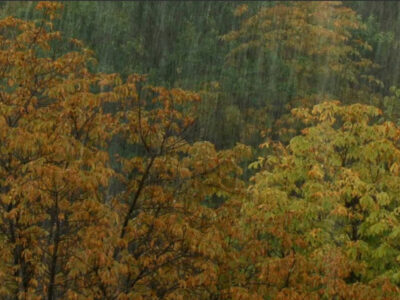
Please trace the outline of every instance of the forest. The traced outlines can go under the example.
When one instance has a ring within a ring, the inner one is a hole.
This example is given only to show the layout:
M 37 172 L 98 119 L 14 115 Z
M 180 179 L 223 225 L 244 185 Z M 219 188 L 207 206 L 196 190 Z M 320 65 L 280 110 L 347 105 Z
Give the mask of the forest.
M 9 300 L 146 300 L 151 299 L 194 300 L 351 300 L 400 299 L 400 2 L 338 1 L 138 1 L 24 2 L 0 2 L 0 299 Z

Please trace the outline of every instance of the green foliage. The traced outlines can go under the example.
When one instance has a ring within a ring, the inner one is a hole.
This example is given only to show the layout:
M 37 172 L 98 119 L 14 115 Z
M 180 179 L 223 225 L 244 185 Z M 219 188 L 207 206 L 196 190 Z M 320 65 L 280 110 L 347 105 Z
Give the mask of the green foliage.
M 396 258 L 400 255 L 397 240 L 400 222 L 398 213 L 400 188 L 399 172 L 400 152 L 399 146 L 400 128 L 390 121 L 381 124 L 373 122 L 382 113 L 377 108 L 358 104 L 342 107 L 336 102 L 326 102 L 308 109 L 293 110 L 294 116 L 309 124 L 301 136 L 294 137 L 288 146 L 276 148 L 276 153 L 258 161 L 251 166 L 263 167 L 253 178 L 254 183 L 249 187 L 249 196 L 243 205 L 241 219 L 243 223 L 240 227 L 248 241 L 254 243 L 256 248 L 241 252 L 248 264 L 255 260 L 256 269 L 247 274 L 249 288 L 252 289 L 252 280 L 269 281 L 271 289 L 254 288 L 261 295 L 273 295 L 277 298 L 283 297 L 283 290 L 276 289 L 278 275 L 266 277 L 265 273 L 274 261 L 279 261 L 279 267 L 274 271 L 288 280 L 285 289 L 292 297 L 300 293 L 314 298 L 316 292 L 329 298 L 339 294 L 344 298 L 371 299 L 393 295 L 391 289 L 380 291 L 373 288 L 376 281 L 389 281 L 396 292 L 400 268 Z M 333 264 L 342 271 L 335 273 L 325 273 L 324 267 L 330 267 L 329 272 L 333 272 Z M 328 266 L 320 265 L 323 255 L 329 260 Z M 326 283 L 318 287 L 305 278 Z M 292 261 L 290 276 L 287 272 L 287 261 Z M 266 256 L 257 256 L 253 251 L 265 251 Z M 329 288 L 331 279 L 335 282 L 333 290 Z M 265 241 L 265 250 L 258 244 Z M 299 289 L 299 281 L 306 289 Z M 364 294 L 367 289 L 371 295 Z

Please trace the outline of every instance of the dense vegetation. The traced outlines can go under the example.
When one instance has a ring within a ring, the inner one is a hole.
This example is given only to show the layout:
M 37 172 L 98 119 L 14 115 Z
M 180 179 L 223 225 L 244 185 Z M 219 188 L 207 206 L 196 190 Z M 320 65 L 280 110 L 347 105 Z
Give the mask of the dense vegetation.
M 148 2 L 73 2 L 61 4 L 54 2 L 1 2 L 0 46 L 0 299 L 400 299 L 400 94 L 398 73 L 398 32 L 392 30 L 387 20 L 394 21 L 400 11 L 397 3 L 311 2 Z

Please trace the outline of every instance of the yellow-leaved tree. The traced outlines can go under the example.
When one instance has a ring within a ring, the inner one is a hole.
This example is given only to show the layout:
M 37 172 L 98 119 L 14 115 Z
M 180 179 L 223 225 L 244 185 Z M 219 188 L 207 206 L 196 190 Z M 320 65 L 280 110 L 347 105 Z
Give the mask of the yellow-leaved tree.
M 377 119 L 382 113 L 376 107 L 358 104 L 343 106 L 337 101 L 320 103 L 311 109 L 304 108 L 293 111 L 293 115 L 307 124 L 301 135 L 294 137 L 287 146 L 276 144 L 271 155 L 260 159 L 251 166 L 261 169 L 252 179 L 253 183 L 249 186 L 248 195 L 240 208 L 234 238 L 238 256 L 236 269 L 242 271 L 234 272 L 229 284 L 249 299 L 270 297 L 278 299 L 397 299 L 399 294 L 400 250 L 398 239 L 400 230 L 399 203 L 400 184 L 399 175 L 400 151 L 399 146 L 400 128 L 392 122 L 378 123 Z

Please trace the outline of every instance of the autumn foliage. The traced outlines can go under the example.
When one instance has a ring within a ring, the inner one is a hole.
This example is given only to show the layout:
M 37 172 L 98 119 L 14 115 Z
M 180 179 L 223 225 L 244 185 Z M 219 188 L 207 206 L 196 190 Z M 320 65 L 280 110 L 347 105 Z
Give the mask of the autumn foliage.
M 198 115 L 199 94 L 185 90 L 149 85 L 144 75 L 133 74 L 125 78 L 117 75 L 94 72 L 95 55 L 78 40 L 67 40 L 52 27 L 61 5 L 53 2 L 41 2 L 36 6 L 44 18 L 32 22 L 10 17 L 0 22 L 0 299 L 338 299 L 398 299 L 400 280 L 400 202 L 400 127 L 392 122 L 380 122 L 381 109 L 361 104 L 342 105 L 337 101 L 322 102 L 311 108 L 292 109 L 292 118 L 304 124 L 302 132 L 287 144 L 268 141 L 261 146 L 269 151 L 249 165 L 252 176 L 246 184 L 242 162 L 252 158 L 251 148 L 242 144 L 226 150 L 218 150 L 208 141 L 190 141 L 189 136 Z M 355 83 L 359 68 L 368 67 L 373 63 L 359 58 L 349 61 L 347 51 L 354 51 L 340 42 L 347 39 L 348 30 L 359 26 L 351 11 L 330 4 L 333 23 L 325 23 L 327 18 L 317 3 L 300 3 L 289 6 L 278 6 L 271 10 L 263 10 L 245 22 L 241 30 L 224 37 L 231 40 L 242 39 L 257 26 L 268 26 L 273 15 L 275 24 L 288 30 L 286 34 L 297 35 L 296 26 L 308 17 L 315 21 L 309 29 L 310 41 L 299 44 L 289 39 L 283 55 L 303 80 L 305 95 L 309 95 L 310 78 L 324 72 L 321 68 L 311 74 L 293 55 L 298 52 L 325 57 L 335 75 Z M 276 46 L 268 35 L 254 35 L 255 39 L 243 44 L 232 53 L 267 42 L 271 52 Z M 326 43 L 315 48 L 311 45 L 322 32 Z M 128 150 L 115 153 L 111 146 L 117 142 Z M 241 7 L 236 14 L 244 13 L 245 7 Z M 335 34 L 327 27 L 339 29 Z
M 215 194 L 228 195 L 240 191 L 242 185 L 235 175 L 241 172 L 235 162 L 242 148 L 219 152 L 209 143 L 188 144 L 185 140 L 185 133 L 193 123 L 190 105 L 199 101 L 198 95 L 181 90 L 147 86 L 143 77 L 132 75 L 123 83 L 118 75 L 93 74 L 89 71 L 92 53 L 73 40 L 76 49 L 64 54 L 54 54 L 52 46 L 61 37 L 60 33 L 52 30 L 52 24 L 45 18 L 39 23 L 22 21 L 11 17 L 1 21 L 2 36 L 1 43 L 2 78 L 1 99 L 1 241 L 1 296 L 35 299 L 69 298 L 74 299 L 130 299 L 134 296 L 171 297 L 184 296 L 188 289 L 201 295 L 211 293 L 217 274 L 217 263 L 223 256 L 223 238 L 214 224 L 216 212 L 200 205 L 204 198 Z M 106 145 L 113 136 L 117 136 L 136 149 L 137 154 L 132 157 L 117 157 L 118 169 L 112 169 Z M 37 6 L 50 19 L 54 17 L 58 3 L 41 3 Z M 116 114 L 104 113 L 104 106 L 113 102 L 120 108 Z M 107 191 L 111 180 L 120 186 L 120 191 L 113 196 Z

